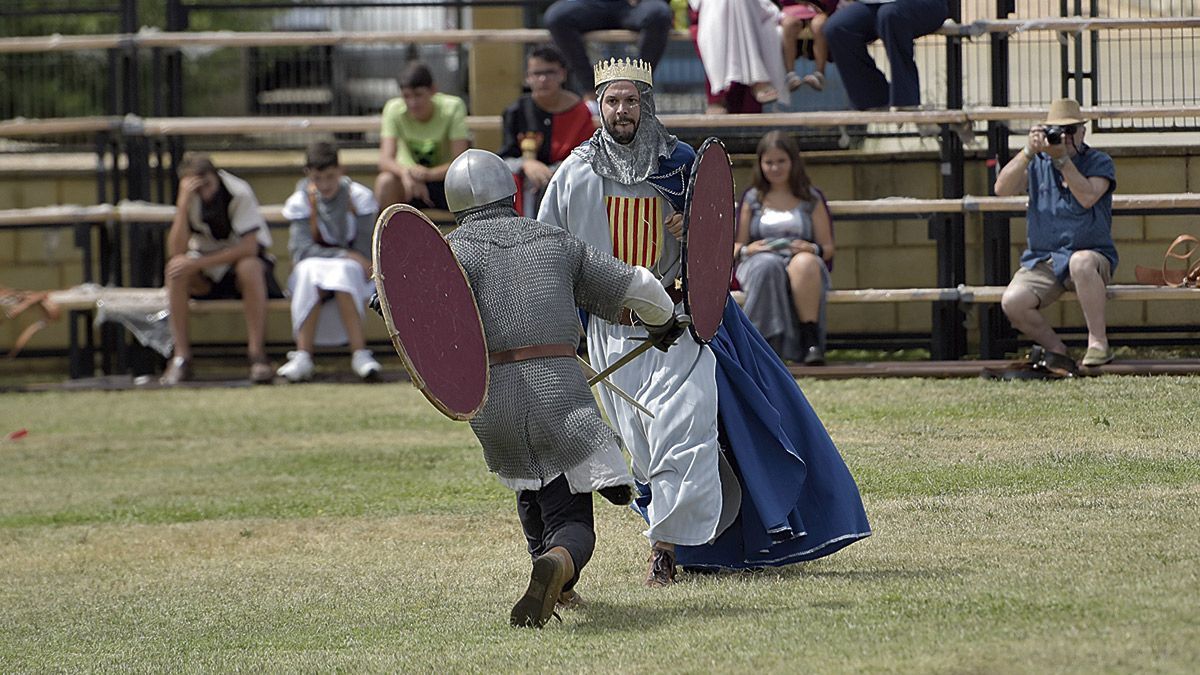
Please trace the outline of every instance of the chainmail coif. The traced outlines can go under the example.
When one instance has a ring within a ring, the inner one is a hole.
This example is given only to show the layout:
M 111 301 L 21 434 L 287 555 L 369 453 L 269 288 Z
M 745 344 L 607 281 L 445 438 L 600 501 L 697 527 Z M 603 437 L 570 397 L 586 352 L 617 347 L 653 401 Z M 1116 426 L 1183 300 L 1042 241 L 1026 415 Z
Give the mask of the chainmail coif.
M 617 142 L 608 129 L 606 123 L 596 130 L 588 143 L 581 145 L 572 151 L 590 163 L 594 172 L 599 175 L 625 185 L 632 185 L 645 181 L 658 167 L 660 158 L 670 158 L 679 139 L 669 133 L 657 118 L 653 95 L 650 85 L 640 82 L 633 82 L 641 95 L 639 124 L 633 140 L 627 146 Z M 597 90 L 598 99 L 602 101 L 605 92 L 613 83 L 608 81 Z

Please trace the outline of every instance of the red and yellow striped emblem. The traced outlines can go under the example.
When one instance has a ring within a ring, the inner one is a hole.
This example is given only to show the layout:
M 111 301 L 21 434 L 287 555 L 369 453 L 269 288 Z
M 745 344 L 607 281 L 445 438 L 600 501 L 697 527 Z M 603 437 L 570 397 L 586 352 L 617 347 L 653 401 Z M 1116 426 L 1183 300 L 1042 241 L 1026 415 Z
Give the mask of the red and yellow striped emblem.
M 660 197 L 628 197 L 606 196 L 606 206 L 609 222 L 613 256 L 629 264 L 650 267 L 656 264 L 661 255 L 663 231 Z

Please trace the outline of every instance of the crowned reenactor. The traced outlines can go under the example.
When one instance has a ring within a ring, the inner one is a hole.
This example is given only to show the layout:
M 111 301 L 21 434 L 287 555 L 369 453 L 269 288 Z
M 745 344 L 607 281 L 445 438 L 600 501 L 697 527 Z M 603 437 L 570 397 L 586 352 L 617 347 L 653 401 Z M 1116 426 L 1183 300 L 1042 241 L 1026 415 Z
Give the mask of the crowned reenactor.
M 722 318 L 712 341 L 684 338 L 667 352 L 648 351 L 609 376 L 615 386 L 649 406 L 653 419 L 606 389 L 599 390 L 602 403 L 630 453 L 651 549 L 646 584 L 658 588 L 676 582 L 676 563 L 701 567 L 742 568 L 785 564 L 828 554 L 870 534 L 858 490 L 832 442 L 786 368 L 718 282 L 714 306 Z M 694 184 L 689 186 L 697 152 L 668 132 L 656 117 L 650 65 L 640 60 L 614 59 L 596 64 L 594 72 L 602 126 L 564 161 L 549 183 L 537 219 L 563 229 L 623 261 L 648 268 L 662 288 L 678 302 L 695 266 L 683 271 L 684 211 L 695 221 Z M 592 367 L 605 372 L 649 332 L 631 316 L 593 315 L 588 321 L 587 340 Z M 688 234 L 687 246 L 693 249 L 713 244 Z M 717 247 L 712 254 L 732 257 L 730 246 Z M 720 219 L 722 215 L 708 213 L 705 220 Z M 734 228 L 730 203 L 728 228 Z

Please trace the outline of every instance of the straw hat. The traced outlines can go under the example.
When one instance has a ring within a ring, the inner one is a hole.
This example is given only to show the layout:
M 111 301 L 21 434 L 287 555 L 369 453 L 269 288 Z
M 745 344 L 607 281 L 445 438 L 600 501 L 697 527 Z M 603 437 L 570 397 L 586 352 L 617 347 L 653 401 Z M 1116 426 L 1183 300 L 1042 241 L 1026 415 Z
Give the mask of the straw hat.
M 1059 125 L 1083 124 L 1088 121 L 1083 116 L 1078 102 L 1071 99 L 1057 99 L 1052 102 L 1044 124 Z

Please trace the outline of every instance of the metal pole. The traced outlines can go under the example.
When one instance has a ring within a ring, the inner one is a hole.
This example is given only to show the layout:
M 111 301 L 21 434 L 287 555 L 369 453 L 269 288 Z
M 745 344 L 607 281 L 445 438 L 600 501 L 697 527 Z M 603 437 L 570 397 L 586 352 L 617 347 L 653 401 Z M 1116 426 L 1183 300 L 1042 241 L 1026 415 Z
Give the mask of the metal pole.
M 1010 218 L 1007 214 L 985 213 L 983 219 L 983 280 L 985 285 L 1004 285 L 1008 283 L 1011 265 L 1011 241 Z M 991 304 L 979 308 L 980 356 L 985 359 L 1002 359 L 1008 351 L 1015 351 L 1015 334 L 999 306 Z M 991 37 L 991 97 L 993 106 L 1004 107 L 1010 104 L 1009 78 L 1010 64 L 1008 34 L 995 32 Z M 1006 123 L 988 121 L 988 172 L 989 192 L 999 172 L 1010 161 L 1009 144 L 1010 131 Z M 996 0 L 996 18 L 1005 19 L 1015 10 L 1014 0 Z
M 964 217 L 960 214 L 953 214 L 930 218 L 929 236 L 937 242 L 937 282 L 939 287 L 956 287 L 965 282 L 965 246 Z M 965 314 L 956 302 L 934 302 L 932 310 L 931 358 L 935 360 L 957 360 L 966 354 Z M 961 140 L 957 132 L 948 125 L 942 125 L 940 159 L 943 198 L 960 199 L 965 195 L 964 165 L 965 157 Z M 963 102 L 963 57 L 961 37 L 948 35 L 946 44 L 947 109 L 961 109 Z M 950 18 L 957 22 L 961 21 L 961 0 L 949 3 Z

